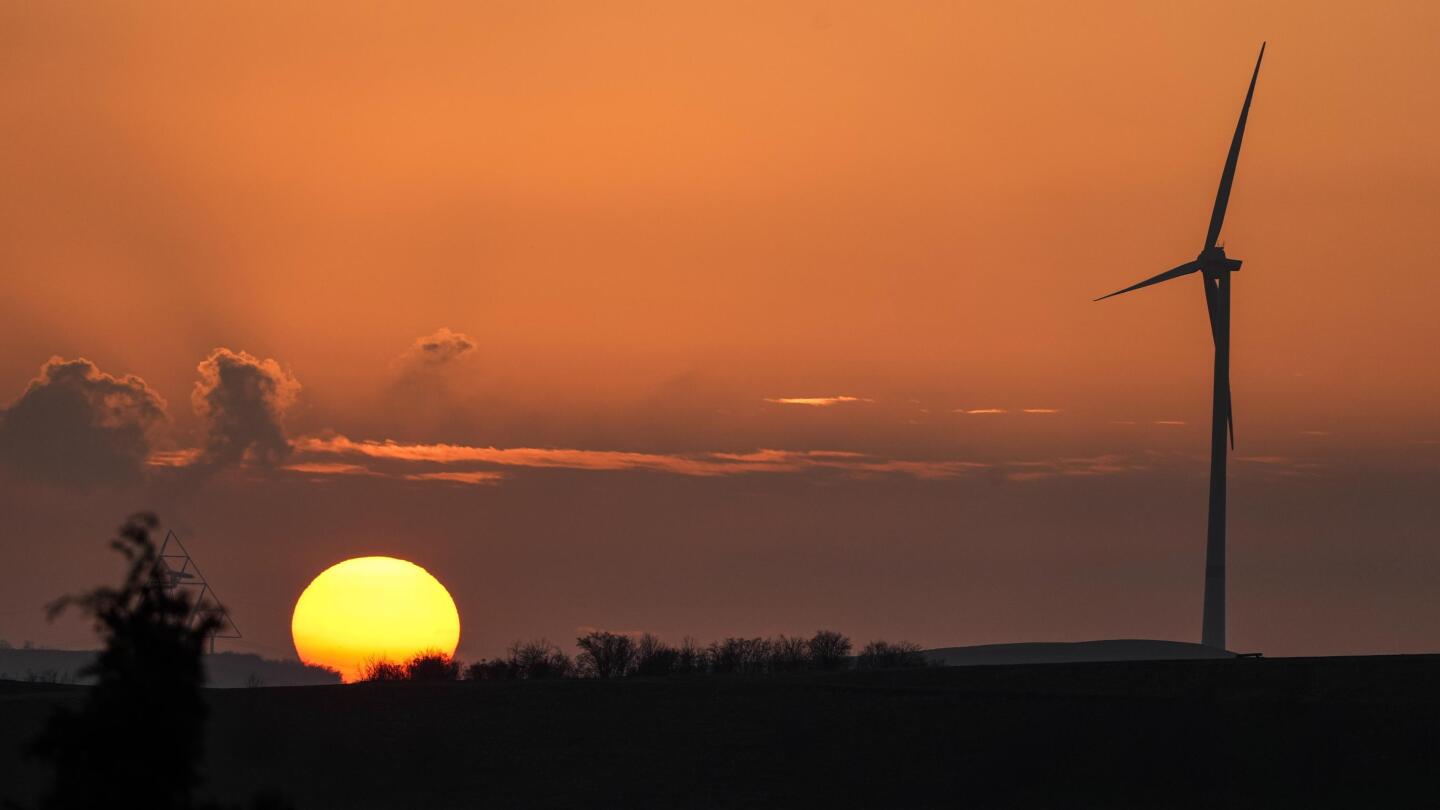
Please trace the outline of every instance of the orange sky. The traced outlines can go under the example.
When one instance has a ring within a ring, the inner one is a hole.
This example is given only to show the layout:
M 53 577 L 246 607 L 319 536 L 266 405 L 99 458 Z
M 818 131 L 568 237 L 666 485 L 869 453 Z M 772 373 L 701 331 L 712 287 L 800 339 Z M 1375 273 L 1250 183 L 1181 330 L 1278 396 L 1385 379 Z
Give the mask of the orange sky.
M 681 631 L 729 633 L 841 620 L 857 560 L 950 561 L 959 535 L 969 564 L 994 564 L 995 593 L 892 573 L 889 610 L 848 615 L 855 632 L 911 633 L 924 643 L 1146 634 L 1189 638 L 1197 621 L 1210 346 L 1199 284 L 1183 281 L 1097 305 L 1089 300 L 1191 258 L 1199 249 L 1229 137 L 1260 40 L 1270 41 L 1222 239 L 1246 265 L 1234 282 L 1234 382 L 1237 442 L 1233 635 L 1239 644 L 1312 652 L 1360 650 L 1432 605 L 1410 572 L 1438 562 L 1415 538 L 1432 533 L 1439 450 L 1438 292 L 1440 11 L 1425 3 L 1136 4 L 1105 3 L 388 4 L 253 4 L 0 4 L 0 402 L 18 398 L 49 356 L 89 358 L 106 375 L 137 375 L 167 406 L 150 442 L 163 459 L 229 464 L 193 394 L 199 363 L 221 347 L 273 361 L 292 402 L 278 411 L 293 471 L 246 469 L 180 485 L 163 468 L 77 495 L 11 467 L 16 527 L 0 563 L 38 565 L 18 532 L 63 534 L 66 548 L 90 548 L 124 512 L 149 503 L 212 542 L 266 640 L 292 589 L 350 552 L 453 558 L 463 575 L 417 559 L 456 592 L 464 623 L 499 635 L 462 637 L 462 653 L 494 652 L 513 636 L 647 623 L 645 608 L 590 596 L 504 618 L 475 603 L 480 566 L 519 589 L 577 592 L 580 548 L 607 548 L 620 570 L 671 575 L 668 541 L 695 536 L 717 595 L 683 607 L 652 598 Z M 1129 608 L 1065 572 L 1102 532 L 1134 600 L 1175 605 L 1148 627 L 1124 627 Z M 334 450 L 346 442 L 568 452 L 562 465 L 484 456 L 463 467 L 405 467 L 391 455 Z M 0 606 L 0 637 L 74 638 L 37 620 L 34 604 L 89 582 L 54 566 Z M 1246 581 L 1239 561 L 1285 530 L 1307 562 L 1288 580 Z M 1308 620 L 1315 600 L 1338 591 L 1372 612 L 1339 640 Z M 820 557 L 811 592 L 785 599 L 754 570 L 799 571 Z M 467 342 L 459 356 L 427 365 L 413 344 L 445 327 Z M 303 515 L 302 498 L 363 490 L 377 506 Z M 1059 587 L 1094 613 L 994 606 Z M 727 471 L 760 450 L 845 455 L 785 457 L 783 475 Z M 270 504 L 245 530 L 278 539 L 251 556 L 238 545 L 237 509 Z M 571 471 L 617 467 L 598 453 L 648 454 L 661 460 L 575 480 Z M 588 526 L 555 524 L 553 499 L 593 504 Z M 976 630 L 933 618 L 960 607 L 996 611 Z M 1175 517 L 1123 520 L 1152 489 Z M 1157 531 L 1176 538 L 1174 555 L 1126 556 Z M 674 465 L 727 465 L 721 481 L 696 481 Z M 741 584 L 766 610 L 749 615 L 723 596 Z M 810 519 L 832 543 L 813 548 L 791 530 Z M 498 515 L 483 554 L 474 543 L 476 515 Z M 1406 644 L 1440 644 L 1440 620 L 1431 620 Z M 1356 566 L 1360 535 L 1372 536 L 1375 571 Z M 89 499 L 87 518 L 59 517 L 68 496 Z M 869 505 L 865 521 L 834 519 L 844 501 Z M 1340 517 L 1350 522 L 1320 549 L 1306 546 Z M 1067 476 L 1091 489 L 1044 490 L 1044 478 Z M 935 544 L 879 542 L 887 527 Z M 1085 505 L 1103 503 L 1115 524 L 1100 528 Z M 1349 501 L 1358 476 L 1376 495 Z M 84 573 L 109 570 L 101 550 Z M 830 405 L 778 402 L 844 396 Z

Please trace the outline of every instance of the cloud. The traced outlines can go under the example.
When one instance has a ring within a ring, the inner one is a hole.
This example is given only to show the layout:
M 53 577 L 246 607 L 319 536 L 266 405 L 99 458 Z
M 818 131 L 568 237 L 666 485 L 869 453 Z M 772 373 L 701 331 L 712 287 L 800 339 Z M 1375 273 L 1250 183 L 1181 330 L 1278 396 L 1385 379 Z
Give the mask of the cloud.
M 960 413 L 968 415 L 983 415 L 1004 414 L 1008 411 L 1003 408 L 985 408 L 967 409 L 961 408 L 954 411 Z
M 217 348 L 197 366 L 201 376 L 192 392 L 192 405 L 205 426 L 206 434 L 196 462 L 203 466 L 224 466 L 248 462 L 268 467 L 276 466 L 288 456 L 291 448 L 281 424 L 282 415 L 294 401 L 300 389 L 299 382 L 273 359 L 261 360 L 247 353 Z
M 491 485 L 496 484 L 507 477 L 504 473 L 492 471 L 477 471 L 455 472 L 434 472 L 409 474 L 404 476 L 405 480 L 426 481 L 436 481 L 474 485 Z
M 874 402 L 870 399 L 844 395 L 823 397 L 798 397 L 766 398 L 762 401 L 775 404 L 807 406 L 812 407 L 829 407 L 840 404 L 864 402 L 865 403 Z
M 1185 426 L 1187 422 L 1180 420 L 1166 419 L 1168 420 L 1154 420 L 1151 424 L 1163 426 Z
M 95 364 L 84 358 L 68 360 L 52 356 L 18 398 L 0 412 L 0 461 L 28 476 L 50 480 L 84 483 L 122 480 L 138 476 L 150 452 L 153 431 L 168 420 L 165 400 L 136 375 L 117 377 L 101 372 Z
M 444 444 L 404 444 L 393 442 L 357 441 L 341 436 L 302 438 L 295 443 L 296 453 L 309 457 L 346 457 L 371 459 L 380 463 L 407 465 L 475 465 L 599 471 L 642 471 L 701 477 L 829 471 L 852 476 L 896 474 L 927 480 L 962 477 L 988 468 L 988 463 L 960 460 L 916 460 L 890 459 L 852 452 L 824 450 L 806 451 L 763 449 L 748 453 L 711 452 L 690 454 L 666 454 L 556 448 L 502 448 Z M 405 472 L 401 477 L 411 480 L 445 480 L 440 476 Z
M 1022 412 L 1026 414 L 1056 414 L 1060 413 L 1060 410 L 1055 408 L 1024 408 Z
M 762 474 L 826 474 L 854 478 L 900 476 L 929 481 L 959 479 L 985 473 L 1009 481 L 1029 481 L 1062 476 L 1096 476 L 1142 471 L 1150 468 L 1118 454 L 993 463 L 960 459 L 902 459 L 844 450 L 788 450 L 768 448 L 740 453 L 715 451 L 675 454 L 567 448 L 504 448 L 441 443 L 411 443 L 351 439 L 343 435 L 304 436 L 294 440 L 291 459 L 282 469 L 312 475 L 354 476 L 367 475 L 401 480 L 491 486 L 511 477 L 503 468 L 553 469 L 598 472 L 644 472 L 706 478 Z M 155 452 L 149 463 L 159 466 L 185 466 L 199 461 L 199 453 Z
M 1098 456 L 1068 457 L 1031 461 L 1014 461 L 1006 463 L 1003 475 L 1006 480 L 1021 482 L 1034 481 L 1057 477 L 1089 477 L 1150 470 L 1150 465 L 1135 462 L 1120 454 L 1103 454 Z
M 303 462 L 283 466 L 284 470 L 315 475 L 376 475 L 377 473 L 362 465 L 339 462 Z
M 401 366 L 411 369 L 434 368 L 455 362 L 472 354 L 478 348 L 475 340 L 464 334 L 443 327 L 430 335 L 416 339 L 409 349 L 400 357 Z

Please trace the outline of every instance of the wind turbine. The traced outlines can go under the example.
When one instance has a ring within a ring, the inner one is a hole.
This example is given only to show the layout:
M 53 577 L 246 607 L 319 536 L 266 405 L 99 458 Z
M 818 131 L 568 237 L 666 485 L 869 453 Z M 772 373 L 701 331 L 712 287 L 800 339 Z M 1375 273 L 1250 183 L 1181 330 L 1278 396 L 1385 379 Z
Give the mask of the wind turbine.
M 1227 257 L 1222 247 L 1217 244 L 1228 203 L 1245 128 L 1265 47 L 1262 43 L 1222 174 L 1203 249 L 1196 258 L 1141 282 L 1095 300 L 1100 300 L 1198 272 L 1202 278 L 1214 346 L 1214 379 L 1212 408 L 1211 465 L 1201 644 L 1224 650 L 1226 642 L 1226 436 L 1228 428 L 1230 448 L 1234 446 L 1233 418 L 1229 380 L 1230 324 L 1230 274 L 1239 270 L 1243 262 Z

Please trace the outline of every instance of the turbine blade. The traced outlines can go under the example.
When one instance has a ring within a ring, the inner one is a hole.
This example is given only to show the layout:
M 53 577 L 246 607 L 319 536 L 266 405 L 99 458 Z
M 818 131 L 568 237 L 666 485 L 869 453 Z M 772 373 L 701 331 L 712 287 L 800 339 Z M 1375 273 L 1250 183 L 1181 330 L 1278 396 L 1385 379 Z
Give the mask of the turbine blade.
M 1143 281 L 1094 300 L 1098 301 L 1183 276 L 1201 269 L 1198 261 L 1190 261 Z
M 1213 248 L 1217 243 L 1227 207 L 1245 128 L 1258 75 L 1266 44 L 1262 42 L 1262 47 L 1254 69 L 1223 171 L 1206 238 L 1205 249 Z
M 1218 328 L 1215 311 L 1217 293 L 1210 278 L 1203 279 L 1206 298 L 1207 312 L 1212 332 L 1212 339 L 1218 346 Z M 1235 447 L 1233 412 L 1233 399 L 1230 388 L 1230 382 L 1228 377 L 1225 384 L 1227 423 L 1231 449 L 1233 451 Z
M 1227 402 L 1227 423 L 1229 431 L 1231 450 L 1235 450 L 1235 440 L 1233 414 L 1233 398 L 1230 388 L 1229 381 L 1227 380 L 1226 388 Z

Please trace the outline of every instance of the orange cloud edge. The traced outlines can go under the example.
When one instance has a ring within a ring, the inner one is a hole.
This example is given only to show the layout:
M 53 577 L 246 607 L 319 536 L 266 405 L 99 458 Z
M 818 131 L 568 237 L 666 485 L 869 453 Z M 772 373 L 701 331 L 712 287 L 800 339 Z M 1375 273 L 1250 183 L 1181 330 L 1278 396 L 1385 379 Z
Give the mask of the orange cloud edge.
M 980 474 L 997 475 L 1008 480 L 1029 481 L 1055 477 L 1115 474 L 1147 468 L 1118 455 L 993 463 L 961 459 L 900 459 L 842 450 L 794 450 L 763 448 L 748 452 L 710 452 L 675 454 L 565 448 L 503 448 L 443 443 L 403 443 L 394 441 L 356 440 L 342 435 L 302 436 L 293 442 L 292 458 L 279 471 L 311 477 L 365 476 L 421 483 L 490 486 L 503 482 L 517 469 L 555 469 L 602 472 L 642 472 L 700 477 L 721 477 L 758 474 L 830 473 L 856 478 L 897 475 L 924 480 L 956 479 Z M 153 452 L 147 462 L 155 468 L 185 468 L 197 462 L 199 451 L 184 449 Z

